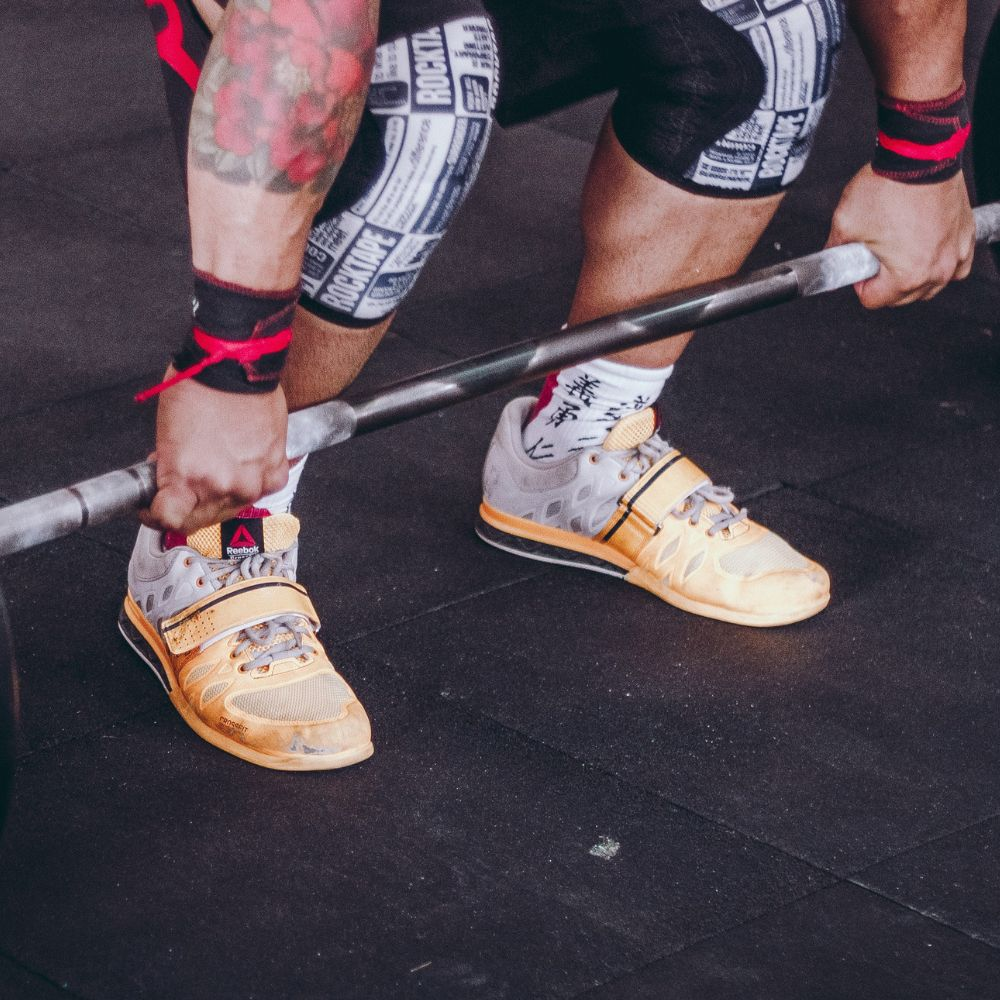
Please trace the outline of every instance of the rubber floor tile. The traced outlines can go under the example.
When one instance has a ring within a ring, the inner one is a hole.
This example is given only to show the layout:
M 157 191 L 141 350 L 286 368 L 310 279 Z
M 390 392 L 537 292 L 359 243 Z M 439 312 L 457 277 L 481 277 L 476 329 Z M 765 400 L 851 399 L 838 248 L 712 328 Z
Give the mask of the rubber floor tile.
M 22 500 L 144 459 L 154 449 L 156 404 L 137 405 L 134 401 L 134 394 L 159 380 L 163 369 L 159 368 L 107 388 L 72 396 L 6 419 L 3 423 L 4 446 L 0 454 L 0 495 L 9 500 Z
M 2 584 L 11 618 L 15 652 L 19 670 L 22 713 L 19 744 L 23 754 L 47 745 L 73 738 L 160 704 L 165 695 L 150 670 L 126 647 L 117 629 L 118 614 L 125 591 L 126 559 L 87 539 L 73 539 L 50 544 L 3 561 Z
M 0 955 L 0 994 L 7 1000 L 54 1000 L 58 998 L 65 1000 L 73 1000 L 73 995 L 66 992 L 42 977 L 33 974 L 12 963 Z
M 177 345 L 189 318 L 189 249 L 174 240 L 118 224 L 107 214 L 8 174 L 0 178 L 0 269 L 6 277 L 0 289 L 0 303 L 6 315 L 19 318 L 0 327 L 0 343 L 14 360 L 0 371 L 0 418 L 5 420 L 19 411 L 112 385 L 161 365 Z
M 906 1000 L 991 1000 L 1000 996 L 1000 954 L 993 949 L 855 887 L 842 885 L 801 901 L 739 929 L 721 934 L 608 986 L 586 993 L 587 1000 L 698 1000 L 707 996 L 715 1000 Z
M 5 0 L 3 14 L 5 52 L 12 55 L 0 68 L 0 160 L 18 163 L 112 142 L 163 122 L 164 108 L 151 24 L 141 3 L 124 0 Z
M 1000 422 L 976 432 L 963 435 L 950 444 L 928 442 L 924 447 L 911 447 L 887 460 L 817 485 L 814 490 L 818 495 L 884 519 L 898 521 L 909 531 L 937 542 L 958 556 L 964 553 L 978 560 L 1000 561 L 1000 484 L 994 471 L 1000 461 L 1000 427 Z
M 1000 398 L 995 389 L 1000 362 L 1000 341 L 975 317 L 965 320 L 927 304 L 868 314 L 847 291 L 780 307 L 719 326 L 695 337 L 659 402 L 667 438 L 701 464 L 714 480 L 734 487 L 741 496 L 777 482 L 802 485 L 888 458 L 908 447 L 937 443 L 946 450 L 961 432 L 1000 422 Z
M 906 852 L 856 876 L 855 881 L 907 906 L 958 929 L 995 947 L 1000 946 L 1000 820 L 993 818 Z
M 824 885 L 814 870 L 458 710 L 440 699 L 415 698 L 383 680 L 368 689 L 377 749 L 372 761 L 338 773 L 289 774 L 253 768 L 202 743 L 172 714 L 155 714 L 29 758 L 21 768 L 0 873 L 0 938 L 7 952 L 86 997 L 122 998 L 294 997 L 298 1000 L 398 1000 L 428 996 L 448 1000 L 517 1000 L 570 996 Z
M 595 142 L 614 99 L 614 95 L 608 92 L 555 111 L 538 119 L 534 123 L 550 130 L 591 143 Z
M 145 230 L 164 240 L 164 245 L 186 250 L 190 240 L 186 205 L 173 138 L 165 125 L 120 140 L 116 143 L 70 152 L 63 156 L 48 158 L 15 168 L 15 173 L 51 190 L 65 194 L 103 212 L 121 224 Z
M 511 586 L 364 641 L 364 654 L 401 678 L 448 689 L 458 702 L 590 764 L 598 765 L 673 801 L 838 872 L 852 872 L 1000 808 L 996 777 L 1000 754 L 994 736 L 1000 698 L 996 669 L 1000 581 L 992 570 L 933 548 L 908 534 L 802 495 L 782 493 L 754 501 L 754 515 L 829 568 L 834 584 L 832 607 L 809 621 L 779 629 L 744 629 L 683 614 L 646 593 L 601 575 L 553 567 L 535 580 Z
M 495 288 L 468 289 L 457 283 L 447 297 L 444 288 L 440 298 L 403 306 L 393 327 L 409 340 L 447 352 L 455 358 L 468 358 L 555 333 L 562 327 L 568 315 L 579 270 L 579 261 L 575 258 L 552 264 L 547 270 L 513 279 Z
M 464 404 L 337 447 L 310 459 L 296 499 L 295 511 L 303 524 L 299 574 L 328 623 L 324 636 L 335 645 L 345 638 L 385 628 L 399 621 L 539 573 L 539 565 L 513 564 L 496 550 L 483 550 L 472 530 L 481 496 L 481 470 L 486 448 L 502 403 L 492 398 Z

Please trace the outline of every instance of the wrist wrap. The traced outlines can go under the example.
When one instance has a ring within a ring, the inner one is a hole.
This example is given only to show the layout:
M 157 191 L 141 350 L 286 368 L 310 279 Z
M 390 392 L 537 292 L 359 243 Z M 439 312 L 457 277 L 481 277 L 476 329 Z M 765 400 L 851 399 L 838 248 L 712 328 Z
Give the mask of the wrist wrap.
M 298 287 L 283 291 L 260 291 L 221 281 L 207 274 L 195 270 L 194 289 L 194 323 L 190 333 L 173 360 L 177 373 L 169 379 L 137 395 L 135 401 L 142 402 L 185 379 L 192 378 L 207 386 L 229 392 L 249 394 L 270 392 L 277 387 L 291 340 L 292 317 L 299 295 Z
M 927 101 L 903 101 L 878 92 L 878 126 L 877 149 L 871 165 L 878 175 L 909 184 L 929 184 L 952 178 L 961 171 L 963 151 L 971 130 L 970 117 L 965 83 L 958 90 L 942 99 Z

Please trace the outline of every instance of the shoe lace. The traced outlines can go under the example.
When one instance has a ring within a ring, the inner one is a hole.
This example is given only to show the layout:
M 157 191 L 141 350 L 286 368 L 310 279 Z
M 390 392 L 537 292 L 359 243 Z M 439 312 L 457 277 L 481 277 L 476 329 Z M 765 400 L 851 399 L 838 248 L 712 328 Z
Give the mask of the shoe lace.
M 307 639 L 312 638 L 313 630 L 311 623 L 299 615 L 281 615 L 242 630 L 236 636 L 236 644 L 232 652 L 234 658 L 256 644 L 262 652 L 239 668 L 241 672 L 249 672 L 271 664 L 280 659 L 289 659 L 315 652 L 315 648 L 307 643 Z M 237 563 L 230 560 L 207 560 L 210 574 L 218 589 L 244 581 L 266 576 L 279 576 L 294 580 L 294 573 L 283 552 L 252 555 Z
M 709 515 L 711 525 L 707 533 L 712 536 L 747 519 L 748 510 L 735 507 L 735 495 L 730 488 L 709 483 L 698 488 L 681 501 L 679 505 L 670 511 L 671 515 L 682 520 L 687 519 L 693 526 L 699 522 L 706 504 L 711 504 L 719 507 L 719 512 Z M 623 468 L 640 476 L 646 472 L 670 450 L 670 446 L 657 433 L 629 451 Z

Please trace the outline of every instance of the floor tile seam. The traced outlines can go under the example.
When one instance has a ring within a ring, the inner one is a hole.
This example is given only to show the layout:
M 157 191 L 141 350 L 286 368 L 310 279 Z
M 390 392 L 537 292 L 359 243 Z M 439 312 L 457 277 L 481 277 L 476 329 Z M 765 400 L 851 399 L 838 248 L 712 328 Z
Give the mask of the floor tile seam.
M 375 636 L 389 629 L 407 625 L 423 618 L 464 604 L 482 597 L 497 593 L 511 587 L 543 577 L 549 573 L 549 569 L 542 569 L 495 586 L 483 588 L 473 593 L 464 595 L 420 611 L 416 613 L 355 634 L 335 642 L 337 648 L 343 648 L 367 638 Z
M 833 884 L 817 887 L 779 904 L 748 915 L 745 919 L 705 934 L 693 940 L 669 949 L 649 961 L 628 972 L 611 977 L 607 980 L 572 996 L 570 1000 L 581 1000 L 616 983 L 625 982 L 630 978 L 706 943 L 733 933 L 812 898 L 817 895 L 831 891 L 844 884 L 844 880 L 839 880 Z
M 855 515 L 862 519 L 872 521 L 877 525 L 901 537 L 905 536 L 917 541 L 923 542 L 928 549 L 939 552 L 947 552 L 953 555 L 958 554 L 985 566 L 994 567 L 1000 565 L 1000 558 L 987 557 L 957 543 L 941 539 L 932 531 L 912 528 L 905 532 L 893 521 L 881 514 L 858 506 L 850 502 L 816 493 L 809 487 L 793 487 L 819 501 Z
M 44 402 L 28 406 L 3 415 L 2 420 L 5 423 L 38 415 L 51 409 L 85 400 L 89 397 L 107 394 L 123 388 L 141 380 L 145 382 L 162 376 L 162 365 L 158 368 L 151 368 L 147 371 L 133 374 L 116 382 L 95 386 L 54 399 L 49 399 Z
M 73 146 L 69 149 L 41 154 L 8 161 L 12 170 L 16 171 L 20 168 L 56 161 L 62 161 L 78 155 L 110 149 L 127 144 L 137 143 L 149 138 L 160 136 L 165 137 L 174 135 L 170 123 L 165 123 L 151 124 L 138 129 L 128 130 L 114 137 L 103 141 Z
M 552 273 L 553 267 L 540 262 L 537 268 L 533 268 L 517 275 L 503 280 L 498 285 L 488 286 L 486 291 L 493 293 L 502 294 L 529 280 Z M 413 301 L 413 309 L 422 309 L 438 304 L 445 306 L 465 300 L 475 293 L 477 295 L 484 290 L 476 288 L 454 294 Z M 544 337 L 546 333 L 553 335 L 561 330 L 550 330 L 528 335 L 524 338 L 498 347 L 511 346 Z M 566 261 L 567 266 L 574 262 Z
M 18 769 L 26 762 L 39 755 L 46 754 L 74 743 L 115 729 L 144 717 L 164 712 L 165 707 L 158 699 L 157 703 L 111 720 L 105 720 L 95 726 L 62 738 L 51 738 L 43 741 L 26 752 L 16 757 L 15 762 Z M 171 713 L 166 713 L 168 719 Z
M 0 957 L 16 968 L 32 977 L 42 981 L 66 997 L 76 1000 L 97 1000 L 81 994 L 54 980 L 47 975 L 15 957 L 5 950 L 0 949 Z
M 48 195 L 53 195 L 71 204 L 85 208 L 113 222 L 120 228 L 133 234 L 145 237 L 154 236 L 163 236 L 164 229 L 151 224 L 143 224 L 139 219 L 119 211 L 113 211 L 103 204 L 93 201 L 82 194 L 39 179 L 20 172 L 15 168 L 10 171 L 10 175 L 15 177 L 21 182 L 27 184 Z
M 773 483 L 760 486 L 754 488 L 745 494 L 742 494 L 735 497 L 735 502 L 737 506 L 757 501 L 759 499 L 784 491 L 798 492 L 798 487 L 791 483 L 779 480 Z
M 871 461 L 862 461 L 855 465 L 848 465 L 838 470 L 805 481 L 792 484 L 795 488 L 812 491 L 865 471 L 875 471 L 899 460 L 901 456 L 913 455 L 928 451 L 928 445 L 925 443 L 906 446 L 902 451 L 887 452 L 884 456 Z M 963 439 L 972 435 L 984 433 L 984 425 L 964 426 L 946 433 L 957 439 Z M 829 499 L 820 495 L 819 499 Z M 941 444 L 947 443 L 942 439 Z
M 1000 819 L 1000 810 L 993 810 L 988 813 L 949 829 L 919 842 L 912 844 L 851 872 L 845 874 L 845 878 L 851 880 L 863 877 L 879 868 L 936 844 L 943 840 L 965 833 L 987 823 L 993 822 Z
M 737 835 L 758 846 L 765 848 L 837 882 L 843 881 L 845 876 L 818 861 L 796 853 L 781 845 L 773 843 L 755 833 L 743 829 L 729 821 L 701 812 L 693 806 L 677 800 L 650 786 L 617 773 L 610 769 L 525 731 L 481 709 L 470 708 L 463 710 L 487 719 L 509 732 L 515 734 L 522 739 L 591 769 L 623 786 L 667 805 L 686 815 Z
M 934 912 L 922 909 L 881 891 L 875 887 L 860 881 L 852 876 L 845 881 L 863 891 L 891 905 L 916 915 L 938 926 L 943 927 L 975 943 L 984 947 L 1000 958 L 1000 946 L 971 931 L 958 926 Z
M 444 347 L 426 343 L 416 338 L 406 330 L 406 316 L 393 323 L 390 329 L 392 335 L 403 341 L 408 345 L 423 351 L 431 351 L 440 355 L 443 361 L 448 362 L 461 359 L 463 356 Z M 392 383 L 415 377 L 425 372 L 417 372 L 409 375 L 405 375 L 398 379 L 394 379 Z M 345 396 L 346 401 L 351 401 L 349 396 Z M 428 301 L 429 305 L 434 303 Z

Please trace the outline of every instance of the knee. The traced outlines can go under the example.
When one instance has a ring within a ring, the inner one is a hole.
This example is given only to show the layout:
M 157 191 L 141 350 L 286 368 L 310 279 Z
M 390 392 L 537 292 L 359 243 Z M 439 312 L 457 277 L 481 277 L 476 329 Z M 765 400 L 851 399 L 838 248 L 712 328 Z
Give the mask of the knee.
M 625 148 L 644 166 L 662 178 L 699 193 L 749 197 L 775 194 L 792 182 L 805 165 L 829 90 L 843 31 L 843 0 L 823 0 L 808 4 L 794 1 L 775 12 L 733 22 L 731 6 L 712 13 L 699 5 L 676 17 L 674 44 L 686 54 L 682 62 L 673 57 L 664 33 L 652 36 L 663 70 L 660 88 L 631 86 L 616 102 L 614 123 Z
M 399 307 L 475 182 L 488 143 L 499 80 L 498 55 L 490 21 L 483 15 L 458 19 L 379 46 L 367 110 L 367 129 L 338 179 L 311 233 L 303 273 L 303 297 L 308 309 L 342 326 L 367 325 L 385 318 Z

